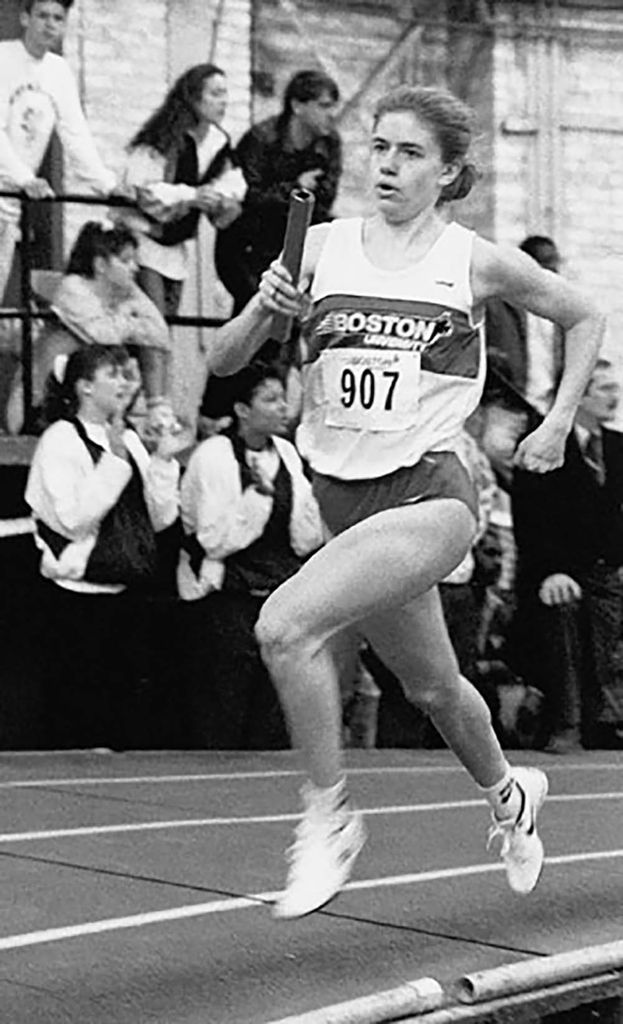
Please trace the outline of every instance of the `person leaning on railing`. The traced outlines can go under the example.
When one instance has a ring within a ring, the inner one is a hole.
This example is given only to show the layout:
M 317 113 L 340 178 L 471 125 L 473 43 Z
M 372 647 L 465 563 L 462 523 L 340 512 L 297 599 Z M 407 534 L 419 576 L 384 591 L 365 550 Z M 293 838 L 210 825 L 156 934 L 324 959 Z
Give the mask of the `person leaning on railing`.
M 21 18 L 23 38 L 0 42 L 0 188 L 21 190 L 33 200 L 53 196 L 52 186 L 40 174 L 40 167 L 53 132 L 57 131 L 61 139 L 66 165 L 93 191 L 105 195 L 116 190 L 116 177 L 101 160 L 82 109 L 75 80 L 68 63 L 54 51 L 61 46 L 73 0 L 23 0 Z M 13 261 L 15 246 L 19 236 L 19 200 L 0 198 L 0 305 L 3 300 Z
M 117 217 L 130 225 L 139 235 L 138 282 L 164 315 L 175 315 L 178 310 L 188 259 L 187 243 L 196 236 L 202 212 L 216 227 L 224 227 L 238 216 L 246 185 L 230 145 L 229 137 L 221 126 L 227 103 L 226 74 L 214 64 L 204 63 L 189 68 L 177 79 L 160 105 L 135 134 L 128 146 L 128 157 L 123 179 L 127 189 L 135 191 L 139 209 L 118 211 Z
M 293 189 L 302 188 L 314 192 L 313 225 L 330 220 L 342 170 L 342 145 L 334 120 L 340 93 L 337 83 L 322 71 L 312 69 L 295 72 L 285 88 L 281 113 L 253 125 L 239 141 L 235 150 L 248 187 L 243 203 L 241 216 L 229 226 L 219 225 L 215 250 L 216 272 L 234 300 L 233 315 L 237 314 L 255 293 L 263 270 L 281 251 L 288 213 L 290 195 Z

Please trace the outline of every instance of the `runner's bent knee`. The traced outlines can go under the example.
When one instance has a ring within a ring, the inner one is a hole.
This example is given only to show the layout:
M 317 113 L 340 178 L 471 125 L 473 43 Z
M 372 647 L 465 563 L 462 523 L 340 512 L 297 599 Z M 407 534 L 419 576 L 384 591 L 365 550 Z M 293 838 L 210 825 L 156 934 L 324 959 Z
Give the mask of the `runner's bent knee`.
M 302 617 L 289 602 L 276 592 L 264 603 L 255 627 L 255 635 L 265 662 L 270 665 L 276 658 L 280 660 L 300 653 L 302 648 L 312 642 L 313 633 L 306 627 Z

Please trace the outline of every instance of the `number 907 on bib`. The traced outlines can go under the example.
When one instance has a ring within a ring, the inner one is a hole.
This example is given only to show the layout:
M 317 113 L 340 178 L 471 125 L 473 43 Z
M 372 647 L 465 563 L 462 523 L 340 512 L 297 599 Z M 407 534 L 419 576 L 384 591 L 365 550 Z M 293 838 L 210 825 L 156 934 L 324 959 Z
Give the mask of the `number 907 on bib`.
M 327 425 L 346 429 L 380 431 L 404 431 L 415 424 L 419 401 L 420 379 L 420 352 L 372 351 L 345 348 L 324 351 L 320 357 L 325 408 L 325 421 Z

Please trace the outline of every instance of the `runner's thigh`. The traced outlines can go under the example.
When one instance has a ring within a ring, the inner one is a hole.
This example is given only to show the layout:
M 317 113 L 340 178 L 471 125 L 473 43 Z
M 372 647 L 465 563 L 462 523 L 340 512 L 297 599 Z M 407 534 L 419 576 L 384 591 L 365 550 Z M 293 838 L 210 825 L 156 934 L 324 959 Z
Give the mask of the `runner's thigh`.
M 387 510 L 373 515 L 333 538 L 269 598 L 264 607 L 265 615 L 286 637 L 295 632 L 324 642 L 337 631 L 377 613 L 405 605 L 443 579 L 465 557 L 473 532 L 473 519 L 466 505 L 455 499 L 438 499 Z

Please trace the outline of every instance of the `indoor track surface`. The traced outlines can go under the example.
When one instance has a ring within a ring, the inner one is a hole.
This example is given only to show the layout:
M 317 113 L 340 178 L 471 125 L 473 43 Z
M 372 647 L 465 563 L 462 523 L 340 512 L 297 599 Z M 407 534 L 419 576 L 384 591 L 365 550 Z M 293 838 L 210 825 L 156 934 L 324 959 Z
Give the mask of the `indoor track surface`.
M 262 1024 L 428 976 L 448 984 L 466 972 L 621 939 L 623 925 L 623 753 L 613 751 L 558 757 L 520 752 L 510 760 L 546 767 L 551 790 L 539 823 L 548 859 L 537 891 L 525 898 L 510 893 L 496 856 L 484 850 L 489 813 L 465 774 L 446 751 L 349 751 L 350 790 L 365 815 L 370 836 L 346 890 L 326 909 L 298 922 L 274 922 L 268 905 L 284 879 L 284 853 L 298 812 L 299 764 L 292 753 L 81 753 L 0 755 L 0 1021 L 13 1024 Z

